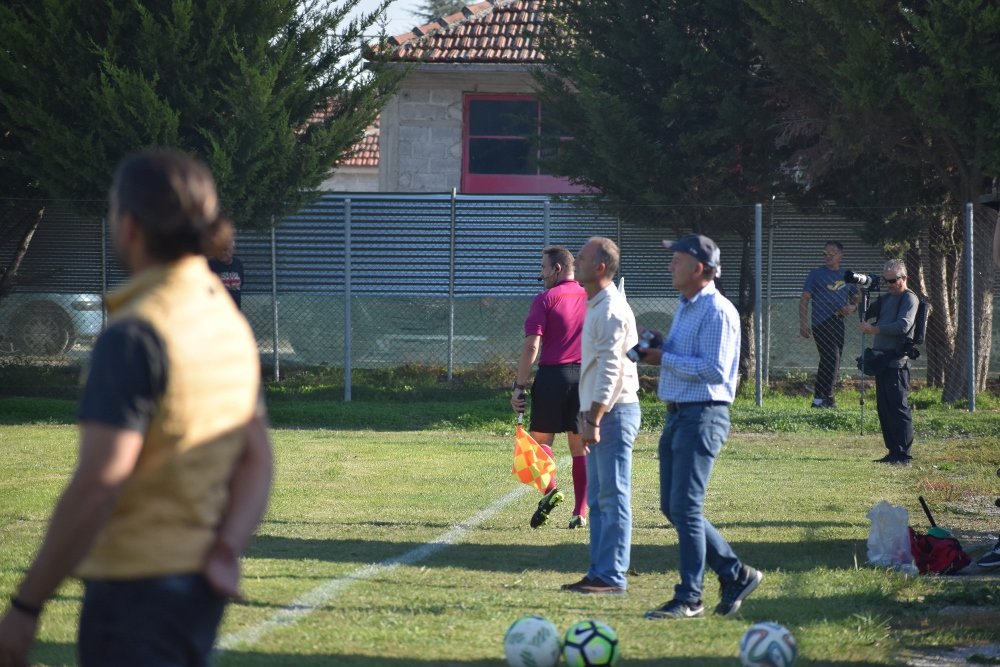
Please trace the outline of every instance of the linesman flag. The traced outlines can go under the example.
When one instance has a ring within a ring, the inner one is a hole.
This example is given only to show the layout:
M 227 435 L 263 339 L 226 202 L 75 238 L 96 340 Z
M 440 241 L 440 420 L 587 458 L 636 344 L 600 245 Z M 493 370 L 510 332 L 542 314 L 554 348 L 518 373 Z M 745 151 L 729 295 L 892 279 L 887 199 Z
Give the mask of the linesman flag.
M 514 450 L 512 473 L 521 483 L 533 485 L 543 494 L 550 484 L 556 470 L 556 465 L 554 461 L 528 433 L 524 431 L 522 424 L 524 414 L 519 414 L 517 423 Z

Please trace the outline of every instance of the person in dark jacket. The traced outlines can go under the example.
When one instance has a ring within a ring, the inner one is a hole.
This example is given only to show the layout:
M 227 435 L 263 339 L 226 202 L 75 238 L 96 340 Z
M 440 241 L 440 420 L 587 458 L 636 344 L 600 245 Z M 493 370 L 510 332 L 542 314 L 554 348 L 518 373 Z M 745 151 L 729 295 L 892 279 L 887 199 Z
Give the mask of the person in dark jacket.
M 866 314 L 866 319 L 876 319 L 874 324 L 864 320 L 859 325 L 862 333 L 874 335 L 872 350 L 884 353 L 885 365 L 875 376 L 877 409 L 884 442 L 889 453 L 875 462 L 892 465 L 909 467 L 912 458 L 911 451 L 914 435 L 911 410 L 908 400 L 910 381 L 909 359 L 902 354 L 906 339 L 913 333 L 919 302 L 918 296 L 907 287 L 907 268 L 902 260 L 894 259 L 886 262 L 883 268 L 883 278 L 887 293 L 877 299 Z

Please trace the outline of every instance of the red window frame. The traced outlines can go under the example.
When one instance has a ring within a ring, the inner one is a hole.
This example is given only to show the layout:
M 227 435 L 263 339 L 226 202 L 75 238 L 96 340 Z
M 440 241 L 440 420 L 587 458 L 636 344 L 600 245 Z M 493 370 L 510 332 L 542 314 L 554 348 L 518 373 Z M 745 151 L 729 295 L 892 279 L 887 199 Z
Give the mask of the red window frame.
M 585 187 L 571 184 L 568 179 L 540 173 L 532 174 L 480 174 L 470 173 L 470 140 L 477 138 L 508 138 L 489 135 L 471 135 L 470 108 L 472 101 L 534 101 L 538 110 L 537 127 L 539 132 L 541 125 L 541 106 L 534 96 L 525 94 L 469 94 L 464 95 L 463 105 L 462 160 L 461 189 L 462 193 L 495 194 L 568 194 L 589 192 Z

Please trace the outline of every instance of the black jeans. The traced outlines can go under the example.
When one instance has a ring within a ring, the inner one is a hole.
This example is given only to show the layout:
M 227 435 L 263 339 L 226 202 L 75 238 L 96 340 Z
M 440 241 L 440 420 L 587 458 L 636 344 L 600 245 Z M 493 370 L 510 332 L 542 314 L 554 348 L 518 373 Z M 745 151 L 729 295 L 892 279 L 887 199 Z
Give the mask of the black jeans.
M 900 460 L 909 459 L 914 436 L 911 411 L 908 401 L 908 393 L 910 386 L 910 371 L 908 366 L 898 367 L 889 367 L 875 375 L 877 409 L 884 441 L 890 457 Z
M 208 666 L 216 634 L 227 601 L 213 592 L 201 574 L 187 574 L 129 580 L 89 580 L 84 582 L 85 589 L 78 639 L 78 656 L 80 667 L 203 667 Z
M 845 327 L 843 318 L 833 316 L 823 322 L 812 327 L 812 333 L 820 357 L 814 392 L 814 397 L 818 399 L 833 399 L 833 390 L 839 374 L 840 361 L 844 344 L 845 334 Z

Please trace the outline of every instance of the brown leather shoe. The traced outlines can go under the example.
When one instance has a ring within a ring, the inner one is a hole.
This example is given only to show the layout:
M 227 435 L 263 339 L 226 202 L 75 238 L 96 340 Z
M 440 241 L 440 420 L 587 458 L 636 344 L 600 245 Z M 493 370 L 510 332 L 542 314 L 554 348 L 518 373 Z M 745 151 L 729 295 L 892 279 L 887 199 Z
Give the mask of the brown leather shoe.
M 588 583 L 583 583 L 567 590 L 583 594 L 618 595 L 626 594 L 626 589 L 608 584 L 599 578 L 594 578 Z
M 585 576 L 578 581 L 568 584 L 564 584 L 560 587 L 562 591 L 563 590 L 573 590 L 575 591 L 578 587 L 591 584 L 593 580 L 587 576 Z

